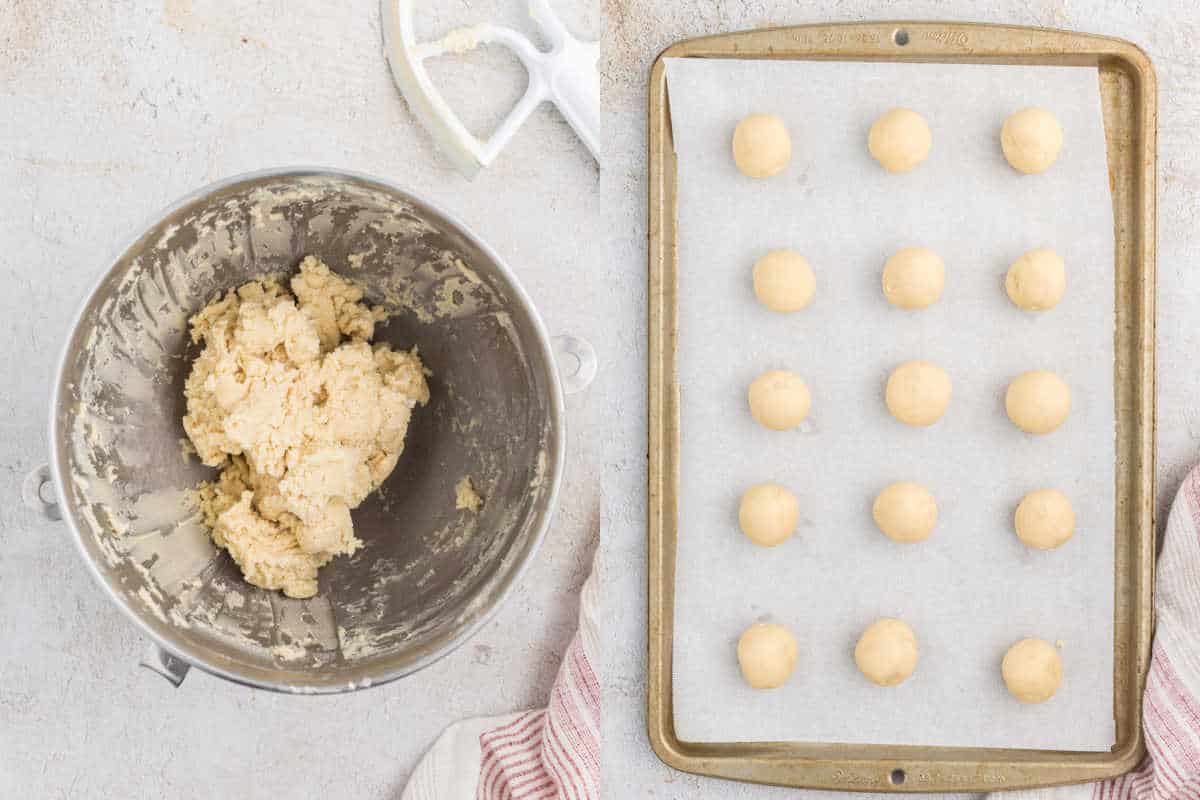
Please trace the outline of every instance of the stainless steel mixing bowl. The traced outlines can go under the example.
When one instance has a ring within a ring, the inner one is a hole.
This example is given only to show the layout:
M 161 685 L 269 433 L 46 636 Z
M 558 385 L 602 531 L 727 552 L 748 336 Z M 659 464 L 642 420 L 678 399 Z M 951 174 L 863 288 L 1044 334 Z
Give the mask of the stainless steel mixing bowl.
M 535 554 L 551 517 L 563 468 L 563 406 L 552 345 L 531 302 L 500 258 L 448 214 L 381 180 L 343 172 L 303 169 L 247 174 L 203 189 L 176 204 L 121 254 L 87 298 L 68 337 L 54 385 L 50 424 L 51 464 L 29 487 L 35 502 L 69 522 L 86 562 L 111 597 L 157 644 L 154 666 L 178 682 L 189 664 L 237 682 L 278 690 L 327 694 L 382 683 L 422 668 L 449 652 L 488 620 Z M 182 453 L 183 384 L 195 352 L 185 320 L 221 292 L 265 273 L 293 271 L 301 256 L 312 253 L 363 287 L 369 299 L 394 313 L 375 336 L 397 348 L 417 346 L 431 374 L 432 402 L 415 412 L 400 463 L 381 489 L 354 512 L 354 525 L 366 547 L 321 569 L 319 595 L 300 601 L 247 585 L 226 552 L 215 549 L 185 493 L 213 473 Z M 456 482 L 468 475 L 486 502 L 478 515 L 454 507 Z M 58 503 L 36 499 L 41 479 L 54 481 Z

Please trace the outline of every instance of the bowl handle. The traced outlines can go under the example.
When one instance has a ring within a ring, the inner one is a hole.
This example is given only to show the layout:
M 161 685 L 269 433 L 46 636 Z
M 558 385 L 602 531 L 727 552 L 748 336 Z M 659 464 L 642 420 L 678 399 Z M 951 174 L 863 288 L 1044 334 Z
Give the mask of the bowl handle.
M 562 388 L 565 394 L 574 394 L 587 388 L 596 376 L 598 365 L 595 352 L 591 344 L 585 339 L 568 335 L 552 336 L 551 343 L 555 358 Z
M 58 502 L 45 499 L 48 492 L 53 489 L 53 477 L 47 464 L 41 464 L 25 476 L 22 486 L 22 498 L 27 507 L 42 514 L 45 518 L 55 521 L 61 520 L 61 510 Z M 190 668 L 190 664 L 172 655 L 155 644 L 151 644 L 139 664 L 165 677 L 174 687 L 180 686 Z
M 159 674 L 177 688 L 182 684 L 190 668 L 189 663 L 173 655 L 155 644 L 151 643 L 140 661 L 139 665 Z
M 54 496 L 54 485 L 52 475 L 47 464 L 41 464 L 25 476 L 22 487 L 22 498 L 27 507 L 42 514 L 47 519 L 53 521 L 61 520 L 61 510 L 57 501 L 47 500 L 46 495 Z

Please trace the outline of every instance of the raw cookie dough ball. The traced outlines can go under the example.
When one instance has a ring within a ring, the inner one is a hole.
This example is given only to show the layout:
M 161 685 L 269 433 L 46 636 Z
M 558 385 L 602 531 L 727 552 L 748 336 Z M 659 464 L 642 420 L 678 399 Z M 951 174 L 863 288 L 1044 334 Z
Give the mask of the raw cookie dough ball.
M 795 495 L 777 483 L 764 483 L 750 488 L 742 496 L 739 507 L 738 517 L 741 530 L 754 543 L 764 547 L 773 547 L 783 542 L 793 534 L 799 519 L 799 504 Z
M 785 683 L 794 669 L 798 654 L 798 646 L 794 635 L 784 626 L 772 623 L 757 623 L 748 628 L 739 639 L 737 646 L 737 656 L 743 677 L 750 686 L 757 689 L 777 688 Z
M 931 425 L 943 415 L 951 399 L 952 392 L 951 381 L 946 372 L 926 360 L 913 360 L 900 365 L 890 374 L 885 391 L 885 401 L 888 409 L 897 420 L 909 425 L 922 427 Z
M 783 121 L 776 116 L 768 114 L 751 114 L 740 121 L 735 128 L 732 141 L 733 158 L 739 170 L 747 176 L 754 178 L 767 178 L 780 172 L 789 164 L 791 153 L 790 137 Z
M 808 388 L 799 376 L 784 370 L 773 370 L 764 373 L 754 380 L 748 389 L 748 400 L 751 413 L 755 420 L 769 429 L 782 431 L 795 428 L 807 417 L 811 404 L 811 397 Z
M 1044 489 L 1027 493 L 1018 506 L 1014 516 L 1014 525 L 1017 537 L 1028 547 L 1043 550 L 1057 548 L 1072 537 L 1075 525 L 1075 515 L 1069 499 L 1058 490 Z
M 1004 682 L 1012 695 L 1023 703 L 1041 703 L 1051 698 L 1059 687 L 1062 677 L 1062 665 L 1060 656 L 1054 646 L 1044 640 L 1033 638 L 1026 638 L 1011 646 L 1002 660 L 1002 674 Z
M 753 287 L 758 300 L 769 309 L 779 312 L 792 312 L 803 308 L 809 304 L 815 292 L 815 276 L 807 260 L 796 252 L 789 250 L 776 250 L 759 257 L 753 268 Z
M 873 505 L 873 517 L 880 530 L 890 538 L 898 542 L 911 543 L 922 541 L 929 536 L 936 524 L 938 513 L 935 499 L 929 491 L 919 484 L 909 481 L 901 481 L 890 485 L 880 492 Z
M 890 618 L 881 618 L 868 627 L 859 638 L 854 654 L 857 666 L 868 679 L 880 686 L 892 686 L 900 684 L 912 674 L 918 662 L 918 650 L 915 635 L 910 627 L 901 620 Z
M 1034 370 L 1022 374 L 1012 381 L 1007 390 L 1005 400 L 1006 411 L 1012 422 L 1025 432 L 1036 434 L 1045 434 L 1053 431 L 1065 421 L 1070 409 L 1070 391 L 1065 382 L 1054 373 L 1046 370 Z
M 1060 124 L 1051 112 L 1043 108 L 1033 107 L 1021 109 L 1009 116 L 1004 123 L 1001 132 L 1001 144 L 1005 157 L 1013 168 L 1023 173 L 1030 174 L 1043 172 L 1055 162 L 1063 146 L 1063 134 Z
M 1007 272 L 1005 284 L 1007 294 L 1014 304 L 1025 310 L 1043 310 L 1052 308 L 1060 302 L 1066 287 L 1065 265 L 1063 259 L 1051 249 L 1043 248 L 1026 252 L 1012 264 Z
M 928 157 L 932 142 L 929 126 L 921 115 L 909 109 L 895 108 L 886 112 L 876 120 L 869 132 L 868 147 L 872 156 L 890 173 L 908 172 Z
M 899 250 L 886 260 L 882 277 L 882 290 L 888 302 L 900 308 L 912 310 L 928 307 L 940 298 L 944 285 L 945 269 L 943 260 L 932 250 L 922 247 L 912 247 Z

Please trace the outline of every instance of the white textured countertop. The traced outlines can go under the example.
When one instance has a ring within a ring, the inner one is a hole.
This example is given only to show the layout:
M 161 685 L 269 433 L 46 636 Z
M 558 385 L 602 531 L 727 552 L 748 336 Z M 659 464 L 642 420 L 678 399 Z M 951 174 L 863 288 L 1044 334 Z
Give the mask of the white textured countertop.
M 723 798 L 795 797 L 797 792 L 713 781 L 672 771 L 656 761 L 644 734 L 645 568 L 645 85 L 655 53 L 678 38 L 766 25 L 881 18 L 960 19 L 1057 26 L 1127 37 L 1148 50 L 1159 75 L 1159 516 L 1200 449 L 1200 376 L 1189 359 L 1200 338 L 1200 275 L 1193 232 L 1200 207 L 1200 55 L 1200 14 L 1191 2 L 857 0 L 800 6 L 791 0 L 560 0 L 555 5 L 578 30 L 607 30 L 603 91 L 609 160 L 602 176 L 556 113 L 541 109 L 497 164 L 468 185 L 446 166 L 404 108 L 382 61 L 376 2 L 188 0 L 131 3 L 10 0 L 0 3 L 0 181 L 0 266 L 7 284 L 0 298 L 0 405 L 5 423 L 0 449 L 5 500 L 0 509 L 0 796 L 121 798 L 134 796 L 395 797 L 420 753 L 449 721 L 541 703 L 574 625 L 576 593 L 586 574 L 600 516 L 597 484 L 603 467 L 606 656 L 603 668 L 606 784 L 612 797 Z M 45 420 L 53 357 L 81 294 L 118 246 L 162 206 L 205 182 L 252 169 L 298 163 L 346 167 L 394 179 L 453 211 L 510 261 L 553 331 L 584 335 L 598 348 L 602 370 L 591 390 L 568 399 L 572 459 L 556 523 L 536 564 L 495 620 L 465 647 L 423 673 L 387 686 L 343 697 L 289 697 L 243 689 L 194 671 L 178 691 L 135 665 L 144 643 L 84 571 L 66 529 L 23 509 L 18 490 L 25 473 L 46 459 Z M 435 75 L 464 99 L 470 119 L 492 122 L 521 89 L 510 60 L 490 52 L 439 64 Z M 430 35 L 489 16 L 522 25 L 517 0 L 430 0 Z
M 650 749 L 645 735 L 645 536 L 646 204 L 645 107 L 648 72 L 656 53 L 679 39 L 748 28 L 835 21 L 906 19 L 982 21 L 1067 28 L 1128 38 L 1149 52 L 1159 78 L 1158 304 L 1158 504 L 1160 523 L 1185 472 L 1200 456 L 1200 373 L 1193 364 L 1200 335 L 1200 238 L 1196 237 L 1200 202 L 1200 150 L 1195 133 L 1200 126 L 1200 12 L 1191 1 L 1103 2 L 1096 0 L 998 0 L 988 3 L 954 0 L 843 0 L 820 4 L 778 0 L 699 1 L 691 0 L 604 0 L 607 28 L 603 91 L 611 159 L 602 178 L 612 249 L 609 281 L 631 288 L 618 296 L 613 318 L 614 352 L 622 359 L 612 370 L 626 379 L 606 381 L 600 389 L 605 408 L 622 408 L 621 427 L 606 455 L 603 528 L 605 618 L 609 632 L 604 670 L 604 774 L 610 797 L 762 799 L 818 795 L 790 790 L 719 781 L 673 771 L 659 762 Z
M 89 576 L 64 525 L 47 522 L 21 505 L 20 480 L 47 457 L 46 418 L 54 358 L 82 294 L 119 248 L 165 205 L 209 181 L 264 167 L 302 164 L 349 168 L 397 181 L 459 216 L 506 259 L 538 306 L 551 332 L 585 336 L 608 364 L 606 303 L 580 301 L 601 291 L 604 234 L 597 168 L 555 111 L 541 108 L 495 165 L 467 184 L 435 152 L 394 88 L 382 52 L 377 0 L 183 0 L 79 3 L 62 0 L 0 0 L 0 342 L 0 492 L 0 797 L 57 798 L 395 798 L 420 755 L 447 724 L 465 717 L 542 705 L 575 624 L 577 595 L 591 563 L 599 521 L 599 396 L 594 389 L 568 398 L 569 465 L 556 520 L 535 564 L 494 620 L 461 649 L 419 674 L 379 688 L 331 698 L 285 696 L 242 688 L 193 670 L 178 690 L 136 664 L 146 643 Z M 473 123 L 494 123 L 524 85 L 516 61 L 490 50 L 434 64 L 435 74 Z M 505 0 L 438 0 L 421 19 L 427 36 L 491 17 L 528 30 L 522 4 Z M 599 10 L 585 0 L 562 0 L 555 5 L 577 31 L 599 32 Z

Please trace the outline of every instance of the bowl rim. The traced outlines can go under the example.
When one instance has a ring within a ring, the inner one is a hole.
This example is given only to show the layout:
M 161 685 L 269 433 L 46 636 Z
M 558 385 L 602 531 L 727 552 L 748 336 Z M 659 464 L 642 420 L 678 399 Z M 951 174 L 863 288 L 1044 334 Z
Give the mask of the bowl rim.
M 565 468 L 566 421 L 564 395 L 550 337 L 533 301 L 507 262 L 456 214 L 393 181 L 362 172 L 334 167 L 300 165 L 258 169 L 229 176 L 194 189 L 155 213 L 103 263 L 107 265 L 88 286 L 71 319 L 56 361 L 50 397 L 48 439 L 50 451 L 48 460 L 56 499 L 72 532 L 77 549 L 88 570 L 113 603 L 160 649 L 192 667 L 236 684 L 288 694 L 331 695 L 387 684 L 423 669 L 453 653 L 497 615 L 538 554 L 554 517 Z M 529 316 L 546 367 L 549 398 L 551 468 L 546 505 L 525 553 L 505 576 L 491 604 L 439 648 L 396 669 L 354 681 L 310 684 L 275 681 L 225 668 L 197 656 L 160 635 L 126 595 L 116 590 L 86 547 L 82 533 L 69 510 L 60 453 L 58 415 L 64 375 L 73 342 L 94 297 L 128 252 L 168 217 L 203 198 L 241 184 L 266 178 L 328 177 L 345 179 L 376 186 L 424 208 L 453 228 L 492 261 L 511 289 L 513 297 Z

